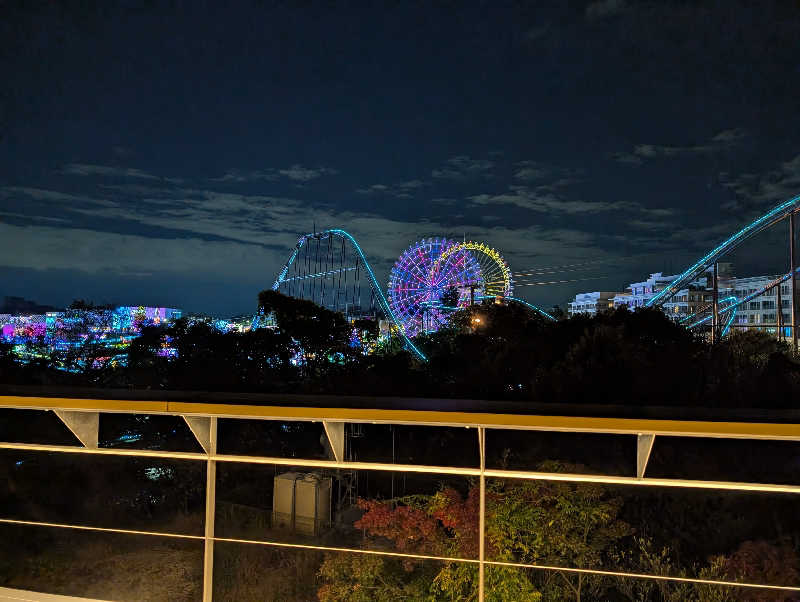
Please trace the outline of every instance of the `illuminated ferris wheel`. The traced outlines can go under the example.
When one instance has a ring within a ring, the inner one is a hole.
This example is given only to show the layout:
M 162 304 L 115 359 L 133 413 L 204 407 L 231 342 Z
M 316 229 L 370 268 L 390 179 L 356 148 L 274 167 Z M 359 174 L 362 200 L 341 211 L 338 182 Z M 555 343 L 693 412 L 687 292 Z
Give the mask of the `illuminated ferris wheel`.
M 513 283 L 510 268 L 499 252 L 483 243 L 471 241 L 466 241 L 454 244 L 445 249 L 431 267 L 431 272 L 446 272 L 453 263 L 459 261 L 464 254 L 469 254 L 480 267 L 480 275 L 478 279 L 470 284 L 472 299 L 489 297 L 502 298 L 513 296 Z
M 388 287 L 388 300 L 393 314 L 408 336 L 435 331 L 445 323 L 453 308 L 469 304 L 470 290 L 482 281 L 481 266 L 471 252 L 465 249 L 453 250 L 458 244 L 443 238 L 429 238 L 414 243 L 403 252 L 392 269 Z M 439 261 L 445 255 L 447 261 Z

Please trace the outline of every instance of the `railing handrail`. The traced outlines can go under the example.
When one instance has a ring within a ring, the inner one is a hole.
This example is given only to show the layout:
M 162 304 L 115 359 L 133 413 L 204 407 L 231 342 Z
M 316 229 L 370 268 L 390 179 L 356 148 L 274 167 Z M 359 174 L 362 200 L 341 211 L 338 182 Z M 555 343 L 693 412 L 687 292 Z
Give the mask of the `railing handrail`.
M 631 434 L 648 433 L 665 436 L 760 439 L 800 441 L 800 423 L 753 422 L 745 421 L 716 421 L 519 414 L 425 410 L 256 405 L 163 401 L 146 401 L 0 395 L 0 408 L 79 411 L 91 412 L 183 415 L 224 418 L 244 418 L 274 420 L 347 422 L 358 423 L 382 423 L 425 426 L 482 427 L 493 429 L 518 429 L 613 434 Z

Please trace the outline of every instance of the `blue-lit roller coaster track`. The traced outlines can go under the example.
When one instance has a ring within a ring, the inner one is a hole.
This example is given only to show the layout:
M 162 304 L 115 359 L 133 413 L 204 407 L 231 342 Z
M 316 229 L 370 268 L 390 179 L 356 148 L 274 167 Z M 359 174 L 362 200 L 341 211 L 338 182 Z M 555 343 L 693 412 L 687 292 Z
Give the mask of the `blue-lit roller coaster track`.
M 750 223 L 721 243 L 679 275 L 663 289 L 647 302 L 647 306 L 660 305 L 667 301 L 678 291 L 711 267 L 727 254 L 735 249 L 745 241 L 762 232 L 800 209 L 800 196 L 797 196 L 779 205 Z M 791 278 L 791 271 L 786 278 Z
M 330 305 L 337 310 L 341 308 L 347 311 L 349 299 L 353 301 L 352 305 L 361 309 L 360 273 L 365 274 L 370 287 L 372 300 L 391 323 L 396 331 L 402 338 L 407 349 L 420 359 L 426 361 L 425 355 L 419 350 L 405 333 L 401 323 L 397 320 L 375 275 L 361 247 L 351 234 L 341 229 L 330 229 L 323 231 L 304 235 L 300 237 L 291 255 L 281 270 L 272 287 L 276 291 L 288 286 L 302 287 L 300 296 L 311 298 L 322 306 Z M 353 265 L 348 265 L 347 246 L 356 252 Z M 351 281 L 353 289 L 352 297 L 348 299 L 347 274 L 352 273 Z M 309 250 L 314 240 L 318 243 L 316 257 L 312 259 Z M 341 251 L 333 249 L 334 238 L 341 242 Z M 323 240 L 327 242 L 327 249 L 322 249 L 322 255 L 320 259 L 320 246 Z M 297 295 L 298 291 L 287 290 L 288 293 Z M 326 288 L 326 283 L 334 282 L 330 288 Z M 344 275 L 344 289 L 342 285 L 342 275 Z M 325 298 L 326 290 L 328 295 L 327 305 Z M 298 271 L 299 264 L 303 264 L 302 268 Z M 354 290 L 358 285 L 358 293 Z
M 311 297 L 321 305 L 325 306 L 325 282 L 339 278 L 335 291 L 335 301 L 331 302 L 331 291 L 327 304 L 338 310 L 341 306 L 339 297 L 343 274 L 345 279 L 344 311 L 348 312 L 347 274 L 352 271 L 357 281 L 361 271 L 366 275 L 373 301 L 403 339 L 407 349 L 424 362 L 427 358 L 408 337 L 401 323 L 394 314 L 386 297 L 361 247 L 351 234 L 341 229 L 331 229 L 301 236 L 294 249 L 272 286 L 274 291 L 289 286 L 288 295 Z M 680 274 L 647 302 L 646 306 L 660 306 L 667 302 L 679 291 L 698 278 L 722 258 L 744 242 L 800 210 L 800 196 L 796 196 L 772 209 L 737 232 L 721 243 Z M 734 320 L 738 308 L 769 290 L 792 278 L 792 271 L 773 280 L 768 285 L 740 299 L 734 296 L 719 299 L 717 313 L 721 315 L 727 314 L 722 333 L 722 337 L 728 332 Z M 682 320 L 690 328 L 702 325 L 713 319 L 713 315 L 699 317 L 707 308 Z M 551 321 L 556 319 L 541 308 L 522 299 L 507 297 L 507 301 L 520 303 Z M 341 242 L 341 256 L 337 264 L 331 249 L 334 238 Z M 354 266 L 346 263 L 346 245 L 353 249 L 356 255 Z M 309 250 L 311 240 L 317 243 L 316 258 L 311 260 Z M 320 261 L 320 246 L 322 241 L 328 241 L 328 250 L 322 250 L 323 255 Z M 359 298 L 359 305 L 350 305 L 360 309 L 360 283 L 357 296 L 353 289 L 352 299 Z M 324 282 L 318 290 L 315 283 L 318 279 Z M 255 316 L 254 327 L 263 316 Z M 356 286 L 355 281 L 351 279 L 352 287 Z M 314 298 L 315 293 L 322 296 Z

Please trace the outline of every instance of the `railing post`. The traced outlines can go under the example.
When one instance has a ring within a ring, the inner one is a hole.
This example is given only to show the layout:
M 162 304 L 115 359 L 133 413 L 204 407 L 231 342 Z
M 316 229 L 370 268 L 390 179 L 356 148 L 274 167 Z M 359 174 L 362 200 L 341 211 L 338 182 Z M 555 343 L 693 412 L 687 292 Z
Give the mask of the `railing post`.
M 778 284 L 776 288 L 776 304 L 778 310 L 776 314 L 777 322 L 778 340 L 783 341 L 784 339 L 782 313 L 782 296 L 781 292 L 782 284 Z
M 478 431 L 480 462 L 480 475 L 479 479 L 480 483 L 479 516 L 479 570 L 478 593 L 478 602 L 484 602 L 485 596 L 485 427 L 478 427 Z
M 216 460 L 213 459 L 217 452 L 217 417 L 210 417 L 209 440 L 207 467 L 206 492 L 206 503 L 204 547 L 203 586 L 203 602 L 211 602 L 213 593 L 213 581 L 214 539 L 215 531 L 214 527 L 216 487 Z

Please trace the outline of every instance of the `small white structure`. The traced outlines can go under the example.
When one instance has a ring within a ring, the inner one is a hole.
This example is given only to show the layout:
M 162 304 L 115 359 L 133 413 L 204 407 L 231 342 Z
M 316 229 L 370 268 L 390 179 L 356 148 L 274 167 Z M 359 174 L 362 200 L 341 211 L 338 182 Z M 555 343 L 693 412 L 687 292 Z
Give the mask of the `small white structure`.
M 570 316 L 581 314 L 594 315 L 601 312 L 613 309 L 615 296 L 625 294 L 617 292 L 604 292 L 598 291 L 596 292 L 580 293 L 576 295 L 575 299 L 568 303 L 568 312 Z
M 273 528 L 288 529 L 301 534 L 314 536 L 319 534 L 325 526 L 331 523 L 331 501 L 332 481 L 331 477 L 323 477 L 314 473 L 302 473 L 290 472 L 274 476 L 273 501 Z

